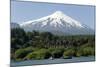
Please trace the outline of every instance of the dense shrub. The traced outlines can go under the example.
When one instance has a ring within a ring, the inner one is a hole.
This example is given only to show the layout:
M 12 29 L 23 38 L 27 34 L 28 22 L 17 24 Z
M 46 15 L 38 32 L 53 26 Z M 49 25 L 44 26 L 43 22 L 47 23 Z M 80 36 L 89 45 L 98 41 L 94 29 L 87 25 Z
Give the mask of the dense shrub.
M 48 48 L 48 52 L 49 50 L 51 53 L 56 49 L 54 48 Z
M 70 49 L 65 50 L 63 54 L 63 58 L 68 58 L 74 56 L 75 52 L 75 50 L 70 48 Z
M 95 48 L 90 46 L 85 45 L 81 46 L 78 50 L 77 48 L 76 56 L 78 57 L 81 56 L 86 56 L 95 55 Z
M 15 53 L 15 57 L 18 58 L 23 58 L 29 53 L 33 51 L 32 48 L 27 48 L 25 49 L 18 49 Z
M 37 52 L 33 52 L 29 54 L 26 56 L 26 59 L 36 59 L 37 55 Z
M 37 51 L 35 51 L 31 53 L 26 56 L 27 59 L 48 59 L 51 55 L 47 49 L 41 49 Z
M 23 49 L 18 49 L 15 53 L 15 57 L 18 58 L 23 58 L 26 54 L 25 50 Z
M 92 50 L 92 55 L 95 56 L 95 47 L 93 47 Z
M 94 55 L 94 49 L 91 47 L 87 47 L 83 48 L 83 52 L 82 55 L 85 56 Z
M 56 50 L 52 51 L 52 57 L 54 58 L 58 58 L 62 57 L 63 53 L 63 50 L 61 49 L 54 49 Z
M 26 50 L 24 51 L 31 52 L 35 50 L 36 49 L 32 47 L 28 47 L 23 49 Z
M 75 54 L 76 57 L 78 57 L 82 56 L 82 49 L 78 49 L 76 53 Z

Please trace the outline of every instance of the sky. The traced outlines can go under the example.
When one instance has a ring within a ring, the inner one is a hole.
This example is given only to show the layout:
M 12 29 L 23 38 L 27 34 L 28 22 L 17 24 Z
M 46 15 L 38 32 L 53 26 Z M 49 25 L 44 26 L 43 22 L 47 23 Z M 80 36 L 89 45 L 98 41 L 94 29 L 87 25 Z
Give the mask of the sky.
M 21 2 L 17 1 L 11 1 L 11 22 L 17 23 L 20 24 L 24 22 L 26 22 L 32 20 L 38 19 L 49 15 L 52 14 L 57 11 L 61 11 L 65 14 L 78 21 L 81 23 L 86 25 L 93 29 L 95 29 L 95 6 L 85 5 L 78 5 L 66 4 L 62 4 L 48 3 L 33 2 L 29 2 L 19 1 Z

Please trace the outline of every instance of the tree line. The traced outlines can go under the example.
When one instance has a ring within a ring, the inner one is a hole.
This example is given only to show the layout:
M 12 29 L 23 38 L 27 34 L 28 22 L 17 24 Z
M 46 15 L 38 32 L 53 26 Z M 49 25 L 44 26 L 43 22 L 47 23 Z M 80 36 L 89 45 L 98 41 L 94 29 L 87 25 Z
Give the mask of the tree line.
M 51 53 L 52 57 L 54 54 L 52 56 L 51 52 L 52 52 L 51 49 L 56 52 L 53 52 L 56 53 L 57 51 L 53 49 L 61 50 L 57 52 L 60 54 L 61 54 L 61 57 L 63 52 L 65 56 L 66 54 L 67 56 L 68 50 L 70 54 L 72 52 L 74 53 L 75 51 L 79 52 L 80 51 L 76 51 L 79 50 L 81 51 L 80 54 L 83 50 L 83 52 L 85 55 L 84 50 L 88 51 L 90 50 L 86 50 L 89 49 L 93 50 L 95 47 L 95 35 L 68 35 L 64 36 L 54 35 L 52 33 L 48 32 L 39 32 L 34 30 L 31 32 L 25 32 L 23 29 L 19 28 L 14 28 L 12 29 L 11 30 L 11 58 L 14 57 L 14 59 L 16 55 L 19 55 L 15 53 L 21 53 L 21 50 L 23 54 L 23 52 L 27 52 L 24 54 L 29 54 L 28 56 L 26 57 L 30 57 L 31 55 L 33 56 L 34 53 L 38 54 L 36 53 L 38 53 L 42 51 L 46 52 L 46 54 L 50 54 L 49 55 L 49 57 Z M 82 48 L 86 47 L 84 48 L 88 48 L 87 49 L 81 50 L 80 47 Z M 33 55 L 32 53 L 30 54 L 29 53 L 32 51 L 33 52 Z M 28 49 L 30 51 L 24 51 Z M 69 49 L 74 49 L 74 51 L 72 50 Z M 23 57 L 25 58 L 26 55 Z M 35 50 L 35 52 L 34 52 L 33 51 Z M 47 52 L 45 51 L 48 51 L 48 53 Z M 75 53 L 74 55 L 76 55 Z M 59 56 L 58 54 L 57 56 Z M 22 50 L 23 49 L 25 50 Z M 64 52 L 65 51 L 67 52 Z

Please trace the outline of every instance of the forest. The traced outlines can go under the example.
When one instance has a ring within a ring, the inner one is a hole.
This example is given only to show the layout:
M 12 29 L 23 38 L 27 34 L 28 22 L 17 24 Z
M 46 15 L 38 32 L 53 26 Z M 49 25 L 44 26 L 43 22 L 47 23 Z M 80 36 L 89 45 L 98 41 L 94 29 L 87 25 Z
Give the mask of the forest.
M 95 56 L 95 35 L 65 35 L 67 36 L 63 35 L 65 36 L 53 35 L 52 33 L 48 32 L 39 32 L 34 30 L 31 32 L 25 32 L 23 29 L 19 28 L 15 28 L 11 29 L 11 59 L 16 61 L 27 60 L 37 60 L 48 59 L 52 57 L 53 58 L 59 58 L 68 59 L 73 57 L 88 56 Z

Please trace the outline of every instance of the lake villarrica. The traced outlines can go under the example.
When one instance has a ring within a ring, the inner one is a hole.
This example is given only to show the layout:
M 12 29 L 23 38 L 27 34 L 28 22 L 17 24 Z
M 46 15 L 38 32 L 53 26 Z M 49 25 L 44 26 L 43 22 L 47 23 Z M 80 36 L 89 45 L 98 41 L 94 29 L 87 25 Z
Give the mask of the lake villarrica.
M 72 59 L 52 59 L 54 60 L 50 59 L 38 60 L 29 60 L 16 62 L 15 61 L 11 61 L 11 67 L 20 66 L 25 66 L 38 65 L 51 64 L 57 64 L 64 63 L 68 63 L 81 62 L 88 62 L 95 61 L 95 56 L 90 56 L 88 57 L 72 57 Z

